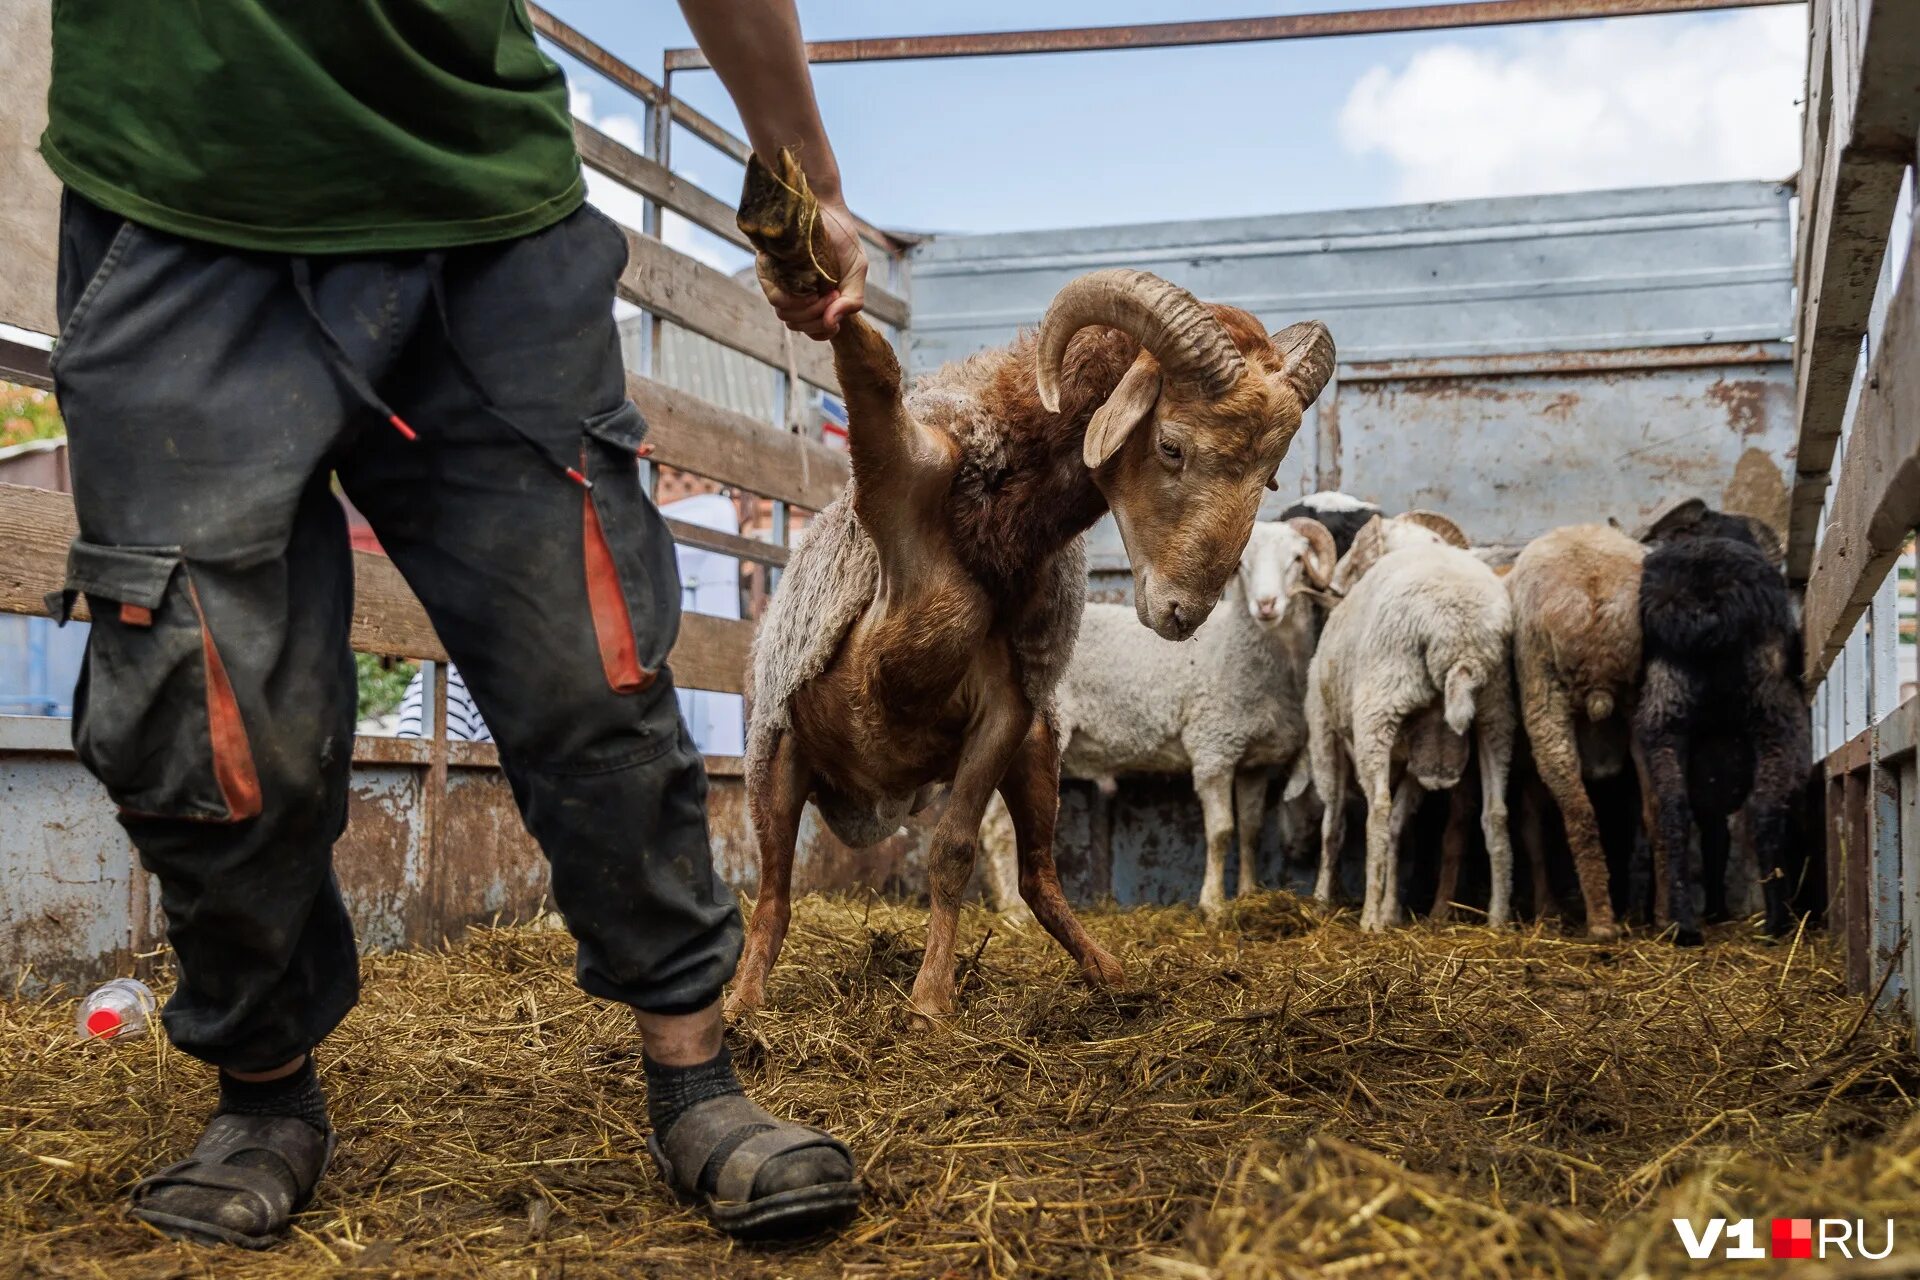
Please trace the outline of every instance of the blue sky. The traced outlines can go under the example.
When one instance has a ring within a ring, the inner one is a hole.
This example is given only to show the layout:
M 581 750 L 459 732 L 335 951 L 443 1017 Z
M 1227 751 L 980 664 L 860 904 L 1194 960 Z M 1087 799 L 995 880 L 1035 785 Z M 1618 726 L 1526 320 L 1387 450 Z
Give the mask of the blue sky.
M 1314 210 L 1438 199 L 1745 177 L 1785 178 L 1796 163 L 1806 15 L 1796 4 L 1783 8 L 1486 30 L 1183 49 L 816 67 L 816 84 L 854 207 L 879 225 L 971 232 Z M 1255 8 L 1212 0 L 1068 0 L 1043 6 L 999 0 L 801 1 L 802 24 L 811 38 L 1103 24 L 1325 10 L 1330 0 L 1271 0 Z M 553 12 L 656 78 L 663 48 L 692 43 L 676 7 L 662 0 L 549 0 Z M 570 65 L 578 110 L 619 134 L 634 128 L 635 104 L 595 74 Z M 676 166 L 725 199 L 736 193 L 739 170 L 682 133 L 676 140 Z M 732 127 L 738 120 L 711 72 L 678 74 L 680 96 Z

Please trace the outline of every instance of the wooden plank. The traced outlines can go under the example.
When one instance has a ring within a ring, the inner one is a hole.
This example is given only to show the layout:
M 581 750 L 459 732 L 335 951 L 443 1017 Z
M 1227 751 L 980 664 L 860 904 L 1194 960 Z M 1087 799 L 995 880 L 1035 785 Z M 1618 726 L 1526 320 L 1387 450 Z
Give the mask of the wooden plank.
M 1843 780 L 1843 811 L 1842 822 L 1845 866 L 1844 875 L 1846 902 L 1845 930 L 1841 935 L 1844 945 L 1845 968 L 1848 990 L 1860 994 L 1868 992 L 1874 979 L 1872 952 L 1871 880 L 1873 863 L 1870 842 L 1869 800 L 1867 771 L 1862 770 L 1847 775 Z
M 1920 937 L 1913 936 L 1920 928 L 1920 767 L 1910 758 L 1897 765 L 1899 805 L 1898 813 L 1903 919 L 1909 932 L 1908 945 L 1904 961 L 1904 972 L 1907 988 L 1907 1012 L 1909 1022 L 1920 1031 L 1920 953 Z
M 618 291 L 627 301 L 779 369 L 787 368 L 790 356 L 803 379 L 817 386 L 838 392 L 828 345 L 792 334 L 779 322 L 756 286 L 751 286 L 631 228 L 622 228 L 629 243 L 629 259 L 619 279 Z
M 754 538 L 723 532 L 668 518 L 668 527 L 679 544 L 755 562 L 779 566 L 788 564 L 789 552 L 786 547 Z
M 1878 759 L 1884 763 L 1898 760 L 1913 756 L 1920 745 L 1920 695 L 1911 696 L 1882 720 L 1877 730 L 1876 748 Z M 1920 945 L 1920 939 L 1916 939 L 1916 945 Z
M 614 178 L 640 194 L 676 212 L 741 249 L 751 251 L 751 244 L 735 224 L 736 209 L 700 188 L 678 178 L 667 167 L 635 151 L 579 119 L 574 120 L 575 138 L 583 163 Z
M 45 390 L 52 390 L 52 378 L 49 365 L 50 351 L 8 338 L 0 337 L 0 379 Z
M 1845 808 L 1845 775 L 1827 774 L 1824 814 L 1826 826 L 1824 834 L 1827 884 L 1827 909 L 1825 923 L 1830 937 L 1844 945 L 1846 926 L 1846 896 L 1844 822 Z
M 71 499 L 64 494 L 0 484 L 0 613 L 40 615 L 45 613 L 44 597 L 64 581 L 68 545 L 77 530 Z M 391 562 L 381 555 L 357 551 L 354 555 L 355 589 L 351 642 L 357 652 L 444 662 L 448 657 L 423 609 Z M 680 635 L 669 659 L 680 687 L 742 693 L 753 627 L 749 622 L 684 613 Z M 87 618 L 84 598 L 76 605 L 76 618 Z
M 661 101 L 665 95 L 662 87 L 571 26 L 537 5 L 529 3 L 527 9 L 536 32 L 645 102 L 652 104 Z
M 669 659 L 677 687 L 731 693 L 744 693 L 754 625 L 749 621 L 721 618 L 683 611 L 679 636 Z
M 1911 248 L 1890 306 L 1881 339 L 1864 381 L 1826 532 L 1819 545 L 1807 589 L 1804 617 L 1808 670 L 1813 681 L 1824 674 L 1899 554 L 1911 529 L 1920 522 L 1920 278 L 1920 257 Z M 1920 219 L 1915 222 L 1913 245 L 1920 246 Z
M 846 453 L 794 433 L 784 432 L 750 417 L 711 404 L 702 398 L 630 372 L 626 390 L 649 423 L 648 441 L 656 446 L 653 460 L 816 511 L 830 503 L 847 483 L 851 469 Z
M 1871 958 L 1874 983 L 1896 963 L 1905 924 L 1903 917 L 1899 778 L 1897 770 L 1876 760 L 1868 775 L 1871 882 L 1870 896 L 1871 926 Z M 1880 1008 L 1890 1011 L 1903 999 L 1906 987 L 1906 973 L 1896 968 L 1882 991 Z
M 1824 764 L 1829 777 L 1841 777 L 1866 769 L 1872 761 L 1874 743 L 1872 730 L 1862 730 L 1830 753 Z
M 1796 270 L 1801 306 L 1796 322 L 1798 409 L 1797 473 L 1789 519 L 1788 574 L 1793 581 L 1805 580 L 1813 565 L 1819 514 L 1839 438 L 1861 340 L 1867 327 L 1887 235 L 1904 168 L 1913 161 L 1915 131 L 1920 125 L 1920 5 L 1910 0 L 1860 0 L 1833 9 L 1826 2 L 1814 5 L 1805 154 L 1802 163 L 1801 260 Z
M 51 26 L 48 0 L 0 0 L 0 48 L 6 51 L 4 76 L 0 76 L 0 321 L 42 334 L 54 333 L 60 185 L 37 152 L 38 141 L 47 121 L 46 106 L 51 74 Z
M 642 155 L 584 122 L 575 120 L 575 137 L 583 162 L 743 250 L 751 252 L 751 244 L 735 224 L 736 208 L 672 173 L 667 167 Z M 869 282 L 865 309 L 871 316 L 899 328 L 910 323 L 910 308 L 904 299 Z

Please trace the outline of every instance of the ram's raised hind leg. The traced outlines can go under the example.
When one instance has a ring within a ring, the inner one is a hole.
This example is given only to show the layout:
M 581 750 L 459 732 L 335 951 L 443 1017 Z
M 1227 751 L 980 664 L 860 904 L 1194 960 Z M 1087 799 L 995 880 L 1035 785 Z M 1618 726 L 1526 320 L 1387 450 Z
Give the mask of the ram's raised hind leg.
M 892 346 L 875 327 L 856 314 L 842 323 L 831 339 L 835 368 L 848 415 L 848 444 L 854 476 L 855 511 L 890 572 L 910 571 L 918 564 L 913 554 L 893 555 L 902 544 L 911 547 L 916 529 L 936 504 L 923 500 L 942 491 L 954 468 L 954 454 L 945 437 L 922 427 L 903 408 L 901 367 Z M 772 170 L 756 155 L 750 158 L 736 224 L 757 250 L 756 269 L 763 279 L 786 292 L 804 296 L 827 292 L 838 284 L 832 250 L 821 227 L 821 211 L 790 151 L 781 153 Z

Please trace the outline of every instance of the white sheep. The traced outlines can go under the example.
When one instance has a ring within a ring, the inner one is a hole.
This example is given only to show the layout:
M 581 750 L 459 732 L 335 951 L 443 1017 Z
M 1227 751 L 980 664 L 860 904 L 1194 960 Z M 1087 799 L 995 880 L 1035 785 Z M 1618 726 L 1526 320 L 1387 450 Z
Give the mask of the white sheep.
M 1064 750 L 1063 773 L 1100 780 L 1124 773 L 1190 773 L 1202 807 L 1208 856 L 1199 907 L 1211 918 L 1224 909 L 1224 861 L 1238 826 L 1241 894 L 1256 886 L 1255 860 L 1269 774 L 1293 764 L 1307 746 L 1302 702 L 1315 631 L 1312 597 L 1324 591 L 1336 561 L 1332 537 L 1316 520 L 1256 523 L 1223 603 L 1187 643 L 1168 642 L 1139 626 L 1131 606 L 1089 604 L 1083 618 L 1079 640 L 1056 694 Z M 1010 853 L 990 814 L 983 840 L 993 861 L 1004 868 Z M 1007 876 L 989 874 L 992 895 Z
M 1368 806 L 1366 888 L 1361 927 L 1381 931 L 1398 920 L 1397 853 L 1401 835 L 1422 791 L 1455 787 L 1466 771 L 1469 746 L 1477 745 L 1483 795 L 1482 822 L 1493 873 L 1489 923 L 1503 926 L 1510 916 L 1512 868 L 1505 799 L 1516 724 L 1509 661 L 1512 625 L 1507 591 L 1491 569 L 1466 549 L 1466 539 L 1450 520 L 1416 511 L 1390 520 L 1369 522 L 1336 570 L 1333 583 L 1346 596 L 1327 620 L 1309 670 L 1306 709 L 1314 782 L 1324 802 L 1321 861 L 1315 896 L 1330 901 L 1334 871 L 1344 837 L 1345 797 L 1351 768 Z

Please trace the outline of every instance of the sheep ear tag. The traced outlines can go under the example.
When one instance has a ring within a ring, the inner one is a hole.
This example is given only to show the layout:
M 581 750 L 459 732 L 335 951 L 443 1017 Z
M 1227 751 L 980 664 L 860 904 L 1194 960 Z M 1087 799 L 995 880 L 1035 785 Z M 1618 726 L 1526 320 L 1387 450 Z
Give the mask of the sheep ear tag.
M 1092 416 L 1083 442 L 1083 462 L 1091 469 L 1097 469 L 1114 455 L 1128 436 L 1150 416 L 1160 394 L 1161 380 L 1158 366 L 1142 354 L 1129 369 L 1114 391 Z

